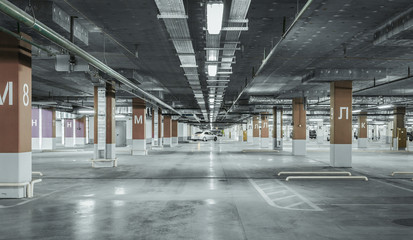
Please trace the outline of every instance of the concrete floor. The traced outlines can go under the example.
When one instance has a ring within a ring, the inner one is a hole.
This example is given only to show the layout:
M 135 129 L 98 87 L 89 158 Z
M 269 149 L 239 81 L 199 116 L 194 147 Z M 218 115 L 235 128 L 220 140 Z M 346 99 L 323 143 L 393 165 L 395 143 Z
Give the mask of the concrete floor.
M 0 239 L 222 239 L 226 240 L 235 239 L 318 239 L 411 239 L 413 232 L 413 188 L 412 175 L 388 176 L 393 170 L 413 171 L 412 152 L 391 152 L 385 143 L 371 143 L 367 150 L 353 149 L 353 169 L 338 169 L 369 177 L 369 181 L 353 180 L 306 180 L 284 181 L 285 177 L 279 177 L 275 174 L 282 170 L 333 171 L 329 166 L 329 144 L 318 145 L 313 141 L 308 143 L 308 155 L 304 157 L 291 157 L 291 145 L 286 141 L 284 151 L 277 153 L 265 151 L 257 151 L 258 145 L 237 142 L 222 138 L 219 142 L 193 142 L 162 150 L 152 150 L 148 156 L 129 156 L 127 147 L 117 150 L 119 160 L 117 168 L 92 168 L 89 159 L 94 155 L 91 148 L 61 150 L 33 154 L 33 171 L 44 172 L 43 182 L 35 185 L 35 198 L 0 200 Z

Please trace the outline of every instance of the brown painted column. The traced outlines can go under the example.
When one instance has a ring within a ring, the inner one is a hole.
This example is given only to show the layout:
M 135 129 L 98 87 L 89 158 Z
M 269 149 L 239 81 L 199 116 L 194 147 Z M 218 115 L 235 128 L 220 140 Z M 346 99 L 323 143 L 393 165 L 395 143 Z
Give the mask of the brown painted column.
M 139 98 L 133 98 L 132 101 L 132 155 L 147 155 L 146 146 L 146 102 L 143 100 Z
M 359 118 L 358 121 L 359 125 L 358 134 L 358 148 L 367 148 L 368 137 L 367 132 L 367 112 L 360 112 Z
M 261 113 L 261 130 L 260 143 L 260 147 L 263 148 L 268 148 L 269 146 L 269 121 L 268 112 L 265 112 Z
M 164 130 L 164 146 L 167 147 L 171 147 L 172 145 L 172 123 L 171 116 L 167 115 L 169 116 L 164 116 L 164 122 L 163 120 Z
M 32 85 L 31 50 L 31 45 L 8 35 L 4 33 L 0 32 L 0 132 L 0 183 L 29 183 L 32 179 L 31 127 Z M 26 190 L 27 186 L 20 186 L 18 187 L 0 187 L 0 198 L 20 198 L 27 197 Z M 30 37 L 21 33 L 24 37 L 30 39 Z
M 258 144 L 260 141 L 260 130 L 259 121 L 259 117 L 258 115 L 254 115 L 253 118 L 253 142 L 254 144 Z
M 162 109 L 159 108 L 158 111 L 158 143 L 160 147 L 162 147 L 164 143 L 163 139 L 164 135 L 164 127 L 163 120 Z
M 353 136 L 352 131 L 352 81 L 339 81 L 330 83 L 330 126 L 330 164 L 334 167 L 351 167 L 352 161 L 352 140 Z
M 306 111 L 304 108 L 304 99 L 302 98 L 294 98 L 292 103 L 293 105 L 293 114 L 292 118 L 293 122 L 293 131 L 292 150 L 292 154 L 295 155 L 306 155 Z
M 99 118 L 98 109 L 99 103 L 98 105 L 99 95 L 99 88 L 98 86 L 94 86 L 94 125 L 93 123 L 94 131 L 94 159 L 104 158 L 102 157 L 104 156 L 100 156 L 99 152 L 104 152 L 105 146 L 101 147 L 99 151 L 99 149 L 99 139 L 98 139 L 101 134 L 98 133 Z
M 393 129 L 392 133 L 393 143 L 392 141 L 393 150 L 405 150 L 406 148 L 407 134 L 405 126 L 405 122 L 404 120 L 406 111 L 405 107 L 396 107 L 394 110 Z
M 95 86 L 94 91 L 94 108 L 95 112 L 94 123 L 94 159 L 115 159 L 116 138 L 115 115 L 115 94 L 114 81 L 112 84 L 108 83 L 104 86 Z M 108 162 L 108 166 L 112 166 L 112 163 Z
M 278 107 L 273 107 L 273 122 L 272 141 L 272 147 L 273 149 L 282 150 L 283 146 L 283 137 L 282 129 L 283 125 L 282 120 L 282 115 L 283 111 L 282 108 Z
M 116 156 L 116 136 L 115 107 L 116 109 L 115 100 L 115 91 L 114 82 L 112 82 L 112 84 L 107 83 L 106 86 L 106 158 L 109 159 L 114 159 Z
M 178 145 L 178 120 L 172 120 L 172 145 Z

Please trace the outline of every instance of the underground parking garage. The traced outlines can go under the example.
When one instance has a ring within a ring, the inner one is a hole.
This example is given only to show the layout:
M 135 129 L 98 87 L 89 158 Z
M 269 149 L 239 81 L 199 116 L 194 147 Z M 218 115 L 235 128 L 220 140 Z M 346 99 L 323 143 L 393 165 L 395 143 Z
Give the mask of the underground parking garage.
M 413 231 L 413 77 L 410 70 L 413 65 L 413 2 L 406 0 L 365 0 L 361 1 L 305 0 L 139 0 L 104 1 L 90 0 L 0 0 L 0 239 L 315 239 L 410 239 Z

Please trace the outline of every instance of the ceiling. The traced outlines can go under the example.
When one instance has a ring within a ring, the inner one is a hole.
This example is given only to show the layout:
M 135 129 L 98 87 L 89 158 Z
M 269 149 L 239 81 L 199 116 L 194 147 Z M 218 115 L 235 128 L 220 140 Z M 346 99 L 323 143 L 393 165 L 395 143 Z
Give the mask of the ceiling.
M 10 0 L 17 6 L 68 39 L 70 35 L 57 16 L 76 16 L 77 32 L 74 43 L 125 77 L 145 91 L 155 96 L 179 112 L 190 121 L 196 121 L 189 115 L 196 114 L 203 122 L 230 123 L 237 122 L 254 113 L 270 111 L 275 104 L 290 109 L 289 100 L 295 97 L 306 97 L 309 111 L 328 111 L 330 81 L 353 80 L 354 109 L 363 109 L 375 112 L 378 104 L 393 103 L 411 108 L 413 101 L 413 78 L 409 78 L 413 60 L 413 2 L 409 0 L 349 0 L 337 1 L 315 0 L 310 1 L 272 0 L 224 0 L 224 30 L 218 35 L 209 35 L 206 29 L 206 0 L 120 0 L 116 1 L 82 0 Z M 91 66 L 85 71 L 55 71 L 56 56 L 69 53 L 28 27 L 21 24 L 20 30 L 30 35 L 35 42 L 49 49 L 50 53 L 34 48 L 33 55 L 33 103 L 52 102 L 57 105 L 72 106 L 74 110 L 83 107 L 93 107 L 93 86 L 111 77 Z M 208 53 L 205 49 L 219 49 L 219 67 L 233 74 L 212 78 L 207 75 Z M 4 14 L 0 14 L 0 26 L 16 32 L 18 28 L 17 22 Z M 117 97 L 121 105 L 134 96 L 118 87 Z M 183 17 L 168 18 L 168 11 L 179 12 Z M 223 63 L 225 56 L 231 56 L 231 63 Z M 195 63 L 190 66 L 184 64 L 189 59 Z M 182 52 L 186 46 L 188 52 Z

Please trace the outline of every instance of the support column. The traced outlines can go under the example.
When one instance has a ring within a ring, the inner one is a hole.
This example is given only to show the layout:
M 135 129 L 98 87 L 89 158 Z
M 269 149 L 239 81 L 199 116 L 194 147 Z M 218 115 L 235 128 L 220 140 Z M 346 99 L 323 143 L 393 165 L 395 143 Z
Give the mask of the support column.
M 31 113 L 31 122 L 32 138 L 32 142 L 31 140 L 32 146 L 32 150 L 41 150 L 41 128 L 40 130 L 41 122 L 41 109 L 39 108 L 32 108 Z
M 392 137 L 393 125 L 393 121 L 389 121 L 387 124 L 386 133 L 386 144 L 390 144 L 392 147 Z
M 283 139 L 282 137 L 283 133 L 282 129 L 283 125 L 282 120 L 282 112 L 283 114 L 282 108 L 273 107 L 273 120 L 272 143 L 272 148 L 276 150 L 282 150 L 283 148 Z
M 94 91 L 94 106 L 95 110 L 94 123 L 94 159 L 115 159 L 116 155 L 115 151 L 116 145 L 115 108 L 115 94 L 114 83 L 112 84 L 107 83 L 105 87 L 101 87 L 95 86 Z M 112 163 L 109 164 L 112 166 Z
M 248 119 L 247 128 L 247 142 L 249 143 L 253 143 L 253 123 L 252 118 L 250 118 Z
M 293 124 L 293 129 L 292 150 L 292 154 L 297 156 L 302 155 L 306 155 L 306 110 L 304 110 L 304 99 L 302 98 L 294 98 L 292 103 L 293 105 L 293 114 L 292 118 Z
M 269 148 L 269 132 L 268 119 L 267 112 L 263 113 L 261 113 L 261 136 L 260 147 L 263 148 Z
M 405 107 L 396 107 L 394 110 L 393 129 L 392 133 L 393 143 L 393 150 L 405 150 L 406 148 L 407 134 L 404 121 L 405 115 L 406 110 Z
M 368 139 L 367 134 L 367 112 L 360 112 L 358 124 L 359 125 L 358 134 L 358 148 L 367 148 Z
M 115 91 L 114 82 L 112 82 L 112 84 L 107 83 L 106 86 L 106 158 L 109 159 L 115 159 L 116 155 L 116 132 L 115 111 L 116 106 L 115 97 Z
M 31 45 L 28 44 L 4 33 L 0 33 L 0 132 L 2 137 L 0 137 L 0 183 L 29 183 L 32 179 L 32 156 L 31 135 L 32 81 L 31 56 Z M 0 198 L 22 198 L 27 197 L 27 185 L 16 187 L 0 187 Z M 27 35 L 20 33 L 24 37 L 30 39 Z
M 164 116 L 164 123 L 163 121 L 164 129 L 164 146 L 167 147 L 172 147 L 172 123 L 171 116 Z
M 133 149 L 132 145 L 133 147 L 133 117 L 127 117 L 126 124 L 126 137 L 127 145 L 132 147 Z M 133 112 L 133 109 L 132 110 Z
M 146 143 L 146 102 L 143 100 L 139 98 L 133 98 L 132 101 L 132 155 L 145 155 L 147 154 Z
M 239 125 L 238 126 L 238 133 L 237 131 L 238 136 L 238 140 L 239 142 L 243 142 L 243 125 L 241 124 Z
M 66 147 L 74 147 L 75 142 L 74 135 L 74 123 L 73 119 L 64 119 L 64 138 L 65 136 L 64 145 Z
M 86 142 L 86 118 L 85 116 L 79 119 L 75 119 L 75 145 L 80 146 L 84 146 Z
M 352 161 L 352 90 L 352 81 L 340 81 L 338 82 L 330 82 L 330 126 L 331 124 L 330 133 L 330 164 L 334 167 L 351 167 Z
M 42 114 L 41 123 L 42 141 L 41 139 L 42 150 L 52 150 L 56 148 L 56 113 L 54 108 L 50 108 L 52 109 L 41 109 Z
M 258 115 L 254 115 L 253 118 L 253 143 L 255 144 L 259 144 L 260 140 L 260 130 L 259 121 L 259 117 Z
M 172 120 L 172 139 L 171 137 L 172 142 L 171 142 L 173 146 L 178 145 L 178 120 Z
M 321 121 L 317 121 L 317 143 L 319 144 L 323 144 L 324 140 L 324 129 L 323 120 Z

